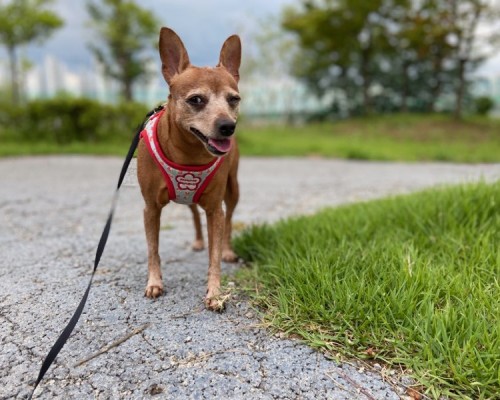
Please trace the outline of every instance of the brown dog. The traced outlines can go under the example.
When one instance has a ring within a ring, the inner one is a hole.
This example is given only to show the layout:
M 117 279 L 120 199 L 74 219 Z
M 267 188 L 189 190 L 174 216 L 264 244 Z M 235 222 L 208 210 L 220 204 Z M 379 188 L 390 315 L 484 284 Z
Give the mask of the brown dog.
M 161 28 L 159 46 L 163 75 L 170 88 L 170 94 L 163 113 L 156 115 L 156 139 L 154 139 L 154 127 L 150 129 L 151 141 L 144 134 L 138 148 L 137 165 L 138 180 L 145 203 L 144 221 L 148 250 L 148 282 L 144 295 L 154 299 L 164 293 L 158 248 L 161 210 L 170 200 L 189 205 L 192 211 L 196 235 L 192 249 L 201 251 L 204 247 L 200 218 L 196 203 L 205 210 L 207 219 L 209 254 L 208 284 L 205 302 L 208 309 L 219 310 L 223 307 L 218 299 L 220 292 L 220 269 L 221 259 L 232 263 L 238 259 L 231 247 L 231 218 L 239 196 L 237 173 L 239 155 L 237 144 L 233 135 L 239 110 L 239 96 L 238 87 L 241 46 L 239 37 L 235 35 L 229 37 L 222 46 L 219 63 L 215 68 L 191 66 L 184 44 L 174 31 L 168 28 Z M 226 207 L 225 216 L 222 204 L 223 200 Z M 205 173 L 198 171 L 209 166 Z M 181 166 L 188 166 L 184 172 Z

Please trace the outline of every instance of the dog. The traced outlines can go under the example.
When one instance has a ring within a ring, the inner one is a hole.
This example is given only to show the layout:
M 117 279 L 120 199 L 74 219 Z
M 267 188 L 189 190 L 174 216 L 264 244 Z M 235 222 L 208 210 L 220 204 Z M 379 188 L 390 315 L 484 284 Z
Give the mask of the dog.
M 205 211 L 207 220 L 209 264 L 205 305 L 210 310 L 221 311 L 223 303 L 220 299 L 221 260 L 228 262 L 237 262 L 237 257 L 231 246 L 231 219 L 239 198 L 237 175 L 239 156 L 238 146 L 234 136 L 239 109 L 240 97 L 238 87 L 241 56 L 241 41 L 237 35 L 229 36 L 220 50 L 219 64 L 215 67 L 199 67 L 191 65 L 185 46 L 177 34 L 171 29 L 164 27 L 160 30 L 159 47 L 163 76 L 169 87 L 170 92 L 163 110 L 153 115 L 148 121 L 142 133 L 137 152 L 137 177 L 145 204 L 144 213 L 144 223 L 148 252 L 148 279 L 144 296 L 154 299 L 164 293 L 159 253 L 159 235 L 161 210 L 171 201 L 188 205 L 192 212 L 195 230 L 195 238 L 192 248 L 197 251 L 205 249 L 198 206 Z

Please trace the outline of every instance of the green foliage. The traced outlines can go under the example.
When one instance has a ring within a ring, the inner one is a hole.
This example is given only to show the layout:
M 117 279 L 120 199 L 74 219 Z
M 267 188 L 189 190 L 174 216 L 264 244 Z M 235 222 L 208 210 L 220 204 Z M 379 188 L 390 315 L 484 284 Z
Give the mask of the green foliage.
M 413 1 L 407 0 L 347 1 L 327 0 L 320 2 L 302 0 L 301 6 L 287 9 L 283 16 L 282 26 L 297 37 L 300 47 L 293 66 L 293 72 L 320 95 L 333 89 L 337 92 L 336 105 L 355 115 L 360 113 L 367 114 L 373 111 L 383 112 L 398 109 L 402 110 L 435 111 L 437 99 L 443 94 L 451 95 L 456 98 L 454 110 L 457 116 L 461 117 L 461 108 L 467 97 L 469 79 L 465 72 L 473 71 L 483 59 L 474 51 L 477 37 L 476 27 L 480 22 L 486 26 L 498 10 L 498 6 L 484 0 L 466 0 L 459 2 L 445 0 Z
M 45 8 L 53 2 L 53 0 L 16 0 L 5 4 L 0 2 L 0 42 L 7 47 L 14 47 L 34 41 L 41 41 L 46 39 L 52 34 L 54 30 L 62 26 L 63 22 L 54 12 L 50 11 Z
M 147 66 L 152 57 L 148 56 L 147 52 L 154 47 L 153 43 L 157 38 L 160 24 L 151 11 L 141 8 L 134 0 L 103 0 L 101 4 L 89 2 L 87 8 L 92 19 L 92 24 L 103 46 L 92 44 L 88 45 L 90 49 L 105 68 L 105 72 L 111 77 L 119 81 L 122 85 L 123 99 L 127 101 L 132 101 L 132 85 L 137 81 L 147 79 L 151 71 L 147 71 Z
M 387 363 L 397 369 L 402 366 L 425 386 L 428 395 L 433 399 L 445 395 L 454 398 L 493 399 L 500 391 L 498 378 L 500 339 L 500 247 L 500 182 L 490 185 L 483 183 L 422 192 L 417 194 L 329 209 L 310 217 L 295 218 L 272 226 L 253 227 L 235 239 L 235 248 L 239 255 L 253 263 L 251 270 L 244 273 L 244 279 L 257 300 L 266 310 L 265 319 L 276 328 L 291 334 L 298 334 L 313 346 L 335 354 Z
M 304 2 L 304 7 L 302 11 L 288 9 L 284 16 L 283 27 L 299 35 L 299 41 L 303 50 L 303 54 L 299 54 L 299 60 L 295 65 L 295 71 L 297 75 L 303 78 L 320 94 L 330 89 L 334 86 L 343 89 L 348 95 L 355 94 L 352 89 L 359 87 L 364 105 L 368 108 L 368 89 L 372 82 L 373 69 L 375 68 L 375 49 L 386 48 L 388 39 L 384 25 L 387 22 L 382 14 L 383 0 L 371 1 L 356 0 L 347 2 L 326 1 L 324 7 L 318 6 L 311 2 Z M 370 18 L 376 14 L 379 18 Z
M 66 98 L 63 97 L 45 100 L 35 100 L 22 107 L 7 105 L 0 107 L 0 137 L 7 142 L 14 140 L 21 142 L 34 143 L 53 143 L 59 145 L 74 143 L 118 142 L 130 140 L 134 130 L 142 121 L 148 110 L 143 105 L 134 103 L 125 103 L 117 105 L 102 104 L 93 100 L 82 98 Z
M 19 82 L 19 68 L 16 51 L 18 46 L 35 41 L 41 42 L 46 39 L 57 29 L 63 25 L 63 21 L 53 12 L 45 8 L 53 2 L 52 0 L 16 0 L 6 3 L 0 2 L 0 43 L 4 45 L 7 49 L 10 62 L 12 93 L 12 99 L 15 104 L 18 103 L 20 97 Z
M 296 47 L 296 43 L 291 34 L 286 32 L 281 28 L 277 15 L 263 20 L 255 27 L 255 31 L 252 35 L 252 41 L 246 44 L 242 67 L 240 69 L 240 74 L 248 78 L 253 76 L 257 79 L 276 79 L 290 74 L 293 63 L 293 58 Z
M 486 115 L 494 108 L 495 104 L 495 103 L 492 98 L 491 98 L 487 96 L 482 96 L 474 99 L 476 113 L 479 115 Z

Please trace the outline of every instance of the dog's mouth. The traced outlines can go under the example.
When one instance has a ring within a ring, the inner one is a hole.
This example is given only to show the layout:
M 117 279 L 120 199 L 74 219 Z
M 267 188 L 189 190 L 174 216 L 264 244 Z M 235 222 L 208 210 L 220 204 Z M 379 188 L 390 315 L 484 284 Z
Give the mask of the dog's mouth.
M 208 151 L 213 154 L 217 156 L 221 156 L 225 154 L 230 150 L 232 146 L 232 142 L 230 138 L 217 139 L 209 138 L 202 134 L 200 131 L 193 127 L 191 127 L 190 130 L 202 143 L 204 143 Z

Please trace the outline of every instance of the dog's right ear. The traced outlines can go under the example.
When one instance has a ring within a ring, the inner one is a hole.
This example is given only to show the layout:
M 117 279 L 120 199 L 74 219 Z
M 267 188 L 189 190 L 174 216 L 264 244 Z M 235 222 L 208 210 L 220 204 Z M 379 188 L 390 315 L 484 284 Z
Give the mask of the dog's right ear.
M 169 28 L 163 27 L 160 32 L 159 47 L 160 56 L 162 63 L 162 73 L 167 83 L 170 85 L 172 78 L 177 74 L 179 74 L 187 68 L 190 64 L 188 55 L 183 43 L 177 34 Z

